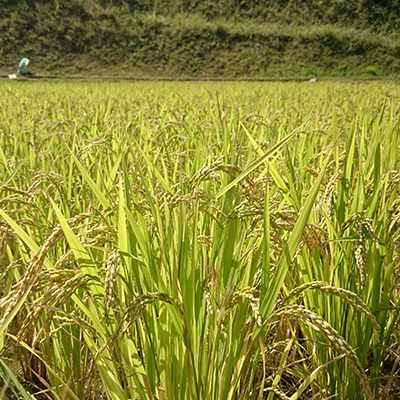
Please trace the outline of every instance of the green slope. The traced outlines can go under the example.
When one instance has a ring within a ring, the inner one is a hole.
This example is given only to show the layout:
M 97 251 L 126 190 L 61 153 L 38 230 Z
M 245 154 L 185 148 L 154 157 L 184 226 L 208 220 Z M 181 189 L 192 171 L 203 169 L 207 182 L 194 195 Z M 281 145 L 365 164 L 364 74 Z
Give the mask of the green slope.
M 400 2 L 396 0 L 378 1 L 365 0 L 353 1 L 330 0 L 326 1 L 314 0 L 300 1 L 220 0 L 217 7 L 214 1 L 162 0 L 130 0 L 123 1 L 80 0 L 26 1 L 0 0 L 0 73 L 5 74 L 15 72 L 20 57 L 25 56 L 31 58 L 30 71 L 41 76 L 106 76 L 132 78 L 255 78 L 259 79 L 283 77 L 304 78 L 315 76 L 397 76 L 400 72 L 400 40 L 395 36 L 400 23 Z

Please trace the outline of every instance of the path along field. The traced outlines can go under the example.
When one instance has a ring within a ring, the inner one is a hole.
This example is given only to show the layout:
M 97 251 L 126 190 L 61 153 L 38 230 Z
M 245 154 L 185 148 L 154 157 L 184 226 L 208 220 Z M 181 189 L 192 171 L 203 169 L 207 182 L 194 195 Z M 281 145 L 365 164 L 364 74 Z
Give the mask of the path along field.
M 400 160 L 400 86 L 392 83 L 345 84 L 337 83 L 85 83 L 0 82 L 0 344 L 3 354 L 0 364 L 0 397 L 31 398 L 20 383 L 30 382 L 42 396 L 57 399 L 169 399 L 351 399 L 398 398 L 400 390 L 399 378 Z

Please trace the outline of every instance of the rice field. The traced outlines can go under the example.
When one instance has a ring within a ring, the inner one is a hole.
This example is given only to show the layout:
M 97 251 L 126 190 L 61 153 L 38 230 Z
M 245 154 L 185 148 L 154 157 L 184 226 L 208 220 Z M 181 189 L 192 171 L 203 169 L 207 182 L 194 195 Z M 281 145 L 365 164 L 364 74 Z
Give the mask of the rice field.
M 0 399 L 120 400 L 137 399 L 181 400 L 262 399 L 392 399 L 400 397 L 399 295 L 400 283 L 400 86 L 393 83 L 132 83 L 0 82 Z

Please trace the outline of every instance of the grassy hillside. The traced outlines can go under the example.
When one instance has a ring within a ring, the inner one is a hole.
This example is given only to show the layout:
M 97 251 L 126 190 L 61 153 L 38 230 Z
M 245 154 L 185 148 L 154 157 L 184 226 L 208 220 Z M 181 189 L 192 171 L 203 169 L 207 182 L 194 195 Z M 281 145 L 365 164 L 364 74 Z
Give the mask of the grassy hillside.
M 31 72 L 40 75 L 82 75 L 136 78 L 251 78 L 331 76 L 397 76 L 400 72 L 400 41 L 395 34 L 400 25 L 400 6 L 398 1 L 319 1 L 315 0 L 301 1 L 222 0 L 216 5 L 211 0 L 199 1 L 175 0 L 170 1 L 138 0 L 115 1 L 89 0 L 18 1 L 2 0 L 0 4 L 0 72 L 4 75 L 15 71 L 20 57 L 25 56 L 31 59 Z

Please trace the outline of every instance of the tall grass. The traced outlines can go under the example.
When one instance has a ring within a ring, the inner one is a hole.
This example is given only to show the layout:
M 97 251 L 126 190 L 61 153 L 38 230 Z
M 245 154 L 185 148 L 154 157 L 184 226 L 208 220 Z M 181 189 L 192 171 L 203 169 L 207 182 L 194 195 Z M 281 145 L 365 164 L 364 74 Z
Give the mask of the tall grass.
M 15 347 L 22 363 L 19 377 L 36 385 L 46 395 L 58 399 L 187 399 L 340 398 L 371 399 L 395 394 L 398 389 L 398 279 L 400 231 L 399 187 L 400 179 L 397 86 L 377 84 L 218 84 L 110 84 L 25 83 L 3 84 L 0 111 L 1 269 L 4 295 L 1 300 L 1 348 Z

